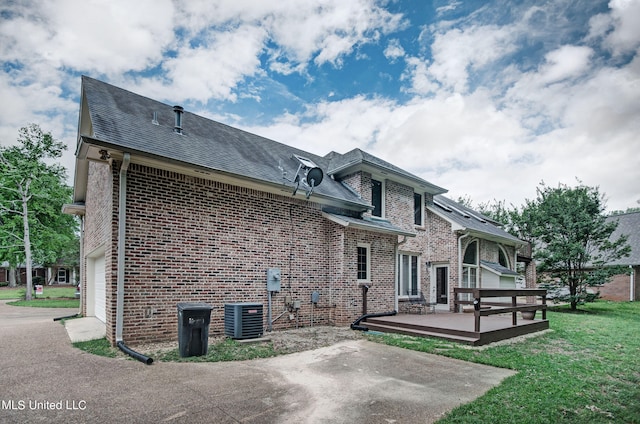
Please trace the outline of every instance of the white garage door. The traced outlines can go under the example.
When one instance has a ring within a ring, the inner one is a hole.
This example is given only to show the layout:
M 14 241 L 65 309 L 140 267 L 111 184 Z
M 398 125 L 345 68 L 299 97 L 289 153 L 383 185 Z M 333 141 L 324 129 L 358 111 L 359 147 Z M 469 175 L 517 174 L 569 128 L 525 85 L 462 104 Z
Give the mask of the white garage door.
M 105 304 L 106 306 L 105 285 L 105 256 L 100 256 L 95 259 L 94 266 L 94 270 L 95 304 L 94 309 L 96 318 L 106 323 L 106 311 Z

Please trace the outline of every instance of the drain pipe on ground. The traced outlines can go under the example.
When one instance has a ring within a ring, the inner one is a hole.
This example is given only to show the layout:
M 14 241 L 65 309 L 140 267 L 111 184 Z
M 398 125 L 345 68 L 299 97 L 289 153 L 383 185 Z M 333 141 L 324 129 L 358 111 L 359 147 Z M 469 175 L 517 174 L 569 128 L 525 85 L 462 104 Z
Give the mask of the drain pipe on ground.
M 116 316 L 116 345 L 120 350 L 138 360 L 148 365 L 153 364 L 153 359 L 131 349 L 124 344 L 123 337 L 123 321 L 124 287 L 125 244 L 126 214 L 126 203 L 127 173 L 130 162 L 130 153 L 124 153 L 123 161 L 120 168 L 119 191 L 118 224 L 117 266 Z
M 380 313 L 365 314 L 360 317 L 350 325 L 351 330 L 369 331 L 369 328 L 365 326 L 359 325 L 361 321 L 365 320 L 368 318 L 380 317 L 389 316 L 393 316 L 397 314 L 397 311 L 393 311 Z

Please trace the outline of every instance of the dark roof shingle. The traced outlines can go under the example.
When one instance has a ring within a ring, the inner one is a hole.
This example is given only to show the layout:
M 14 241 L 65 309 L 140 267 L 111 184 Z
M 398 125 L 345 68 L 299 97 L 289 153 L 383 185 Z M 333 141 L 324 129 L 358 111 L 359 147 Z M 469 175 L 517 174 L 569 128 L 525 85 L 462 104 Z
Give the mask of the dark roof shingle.
M 309 158 L 326 173 L 329 163 L 328 159 L 185 111 L 182 120 L 183 136 L 173 131 L 175 114 L 173 107 L 83 75 L 83 93 L 87 102 L 94 134 L 80 134 L 125 150 L 129 149 L 140 154 L 169 159 L 189 166 L 227 173 L 261 182 L 292 185 L 298 163 L 293 157 L 294 153 Z M 324 178 L 323 183 L 314 189 L 314 193 L 364 207 L 369 205 L 338 182 L 330 178 Z M 151 123 L 156 112 L 158 124 Z M 287 172 L 285 181 L 281 167 Z

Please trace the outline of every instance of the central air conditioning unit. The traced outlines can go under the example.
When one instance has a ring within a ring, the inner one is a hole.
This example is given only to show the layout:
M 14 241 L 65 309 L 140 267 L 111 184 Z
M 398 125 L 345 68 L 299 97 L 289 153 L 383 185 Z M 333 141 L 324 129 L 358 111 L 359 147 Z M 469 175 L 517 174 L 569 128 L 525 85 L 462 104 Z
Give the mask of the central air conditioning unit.
M 237 339 L 247 339 L 260 337 L 263 333 L 263 305 L 259 303 L 232 303 L 225 304 L 224 315 L 224 325 L 225 335 Z

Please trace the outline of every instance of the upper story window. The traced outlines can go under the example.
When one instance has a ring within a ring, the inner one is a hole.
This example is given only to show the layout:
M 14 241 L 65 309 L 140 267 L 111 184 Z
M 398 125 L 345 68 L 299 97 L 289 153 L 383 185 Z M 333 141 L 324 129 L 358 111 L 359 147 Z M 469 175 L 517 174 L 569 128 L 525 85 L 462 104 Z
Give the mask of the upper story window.
M 371 179 L 371 184 L 371 201 L 374 208 L 372 212 L 372 216 L 383 217 L 383 183 L 380 181 Z
M 465 250 L 465 252 L 463 260 L 463 264 L 468 264 L 477 265 L 477 241 L 473 241 L 473 242 L 469 244 Z
M 498 251 L 499 261 L 498 259 L 499 264 L 507 268 L 511 268 L 509 266 L 509 262 L 508 257 L 502 246 L 499 246 Z
M 477 257 L 478 249 L 478 242 L 473 240 L 467 247 L 464 254 L 462 268 L 462 272 L 461 287 L 469 288 L 473 288 L 477 287 L 478 275 L 478 261 Z
M 423 197 L 422 195 L 418 193 L 414 193 L 414 224 L 420 226 L 424 225 L 423 216 Z

